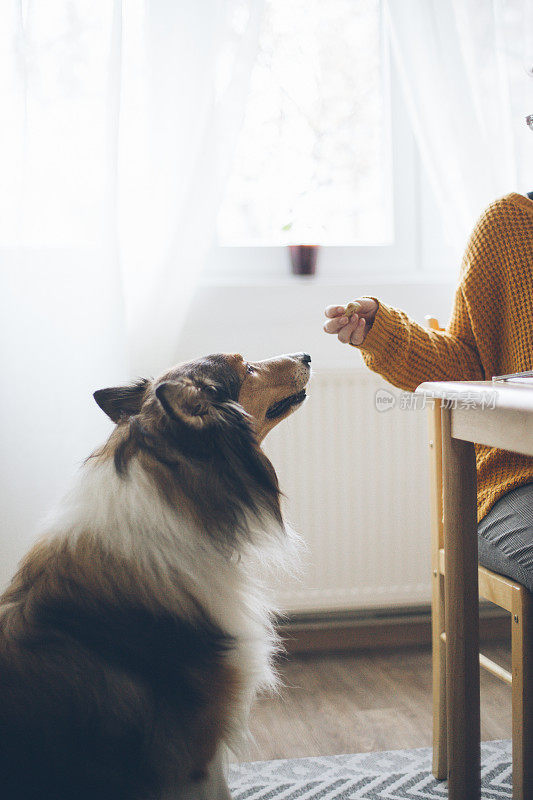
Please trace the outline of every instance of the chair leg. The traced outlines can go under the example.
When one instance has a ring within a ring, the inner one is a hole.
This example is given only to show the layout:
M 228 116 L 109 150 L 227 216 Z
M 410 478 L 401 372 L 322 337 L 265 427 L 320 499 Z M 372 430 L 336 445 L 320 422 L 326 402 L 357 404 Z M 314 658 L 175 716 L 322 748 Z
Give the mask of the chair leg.
M 432 655 L 433 689 L 433 775 L 439 780 L 445 780 L 447 776 L 447 735 L 446 712 L 446 645 L 441 638 L 441 634 L 444 630 L 444 577 L 438 569 L 433 569 L 432 607 Z
M 533 597 L 525 588 L 521 587 L 513 593 L 512 628 L 512 740 L 513 762 L 513 800 L 530 800 L 533 796 Z

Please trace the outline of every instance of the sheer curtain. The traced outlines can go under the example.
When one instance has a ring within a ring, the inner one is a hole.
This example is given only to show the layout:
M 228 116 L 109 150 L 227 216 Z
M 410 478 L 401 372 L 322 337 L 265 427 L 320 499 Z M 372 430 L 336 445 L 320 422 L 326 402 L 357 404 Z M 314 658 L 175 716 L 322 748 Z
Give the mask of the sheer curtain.
M 533 64 L 533 5 L 530 0 L 385 0 L 394 55 L 423 161 L 440 206 L 448 239 L 458 254 L 463 250 L 469 232 L 482 209 L 495 198 L 511 191 L 523 192 L 533 189 L 533 134 L 525 125 L 526 114 L 533 113 L 533 78 L 527 75 Z
M 127 17 L 121 121 L 120 202 L 120 234 L 123 254 L 128 333 L 132 370 L 139 373 L 159 371 L 174 361 L 183 320 L 215 231 L 215 223 L 244 111 L 249 80 L 257 49 L 264 0 L 164 0 L 147 2 L 141 13 Z
M 37 521 L 64 487 L 75 467 L 103 436 L 108 426 L 90 397 L 94 388 L 126 377 L 124 315 L 116 233 L 116 163 L 121 19 L 119 3 L 16 2 L 8 0 L 0 4 L 0 68 L 2 121 L 0 127 L 0 352 L 3 387 L 0 395 L 2 528 L 0 542 L 0 579 L 5 582 L 28 543 L 35 537 Z
M 108 432 L 109 424 L 90 397 L 94 389 L 142 374 L 154 374 L 177 359 L 180 328 L 213 234 L 217 208 L 242 116 L 262 8 L 261 0 L 49 0 L 5 0 L 0 6 L 0 281 L 0 354 L 4 386 L 0 396 L 2 524 L 0 539 L 0 583 L 4 583 L 35 534 L 38 521 L 64 488 L 77 465 Z

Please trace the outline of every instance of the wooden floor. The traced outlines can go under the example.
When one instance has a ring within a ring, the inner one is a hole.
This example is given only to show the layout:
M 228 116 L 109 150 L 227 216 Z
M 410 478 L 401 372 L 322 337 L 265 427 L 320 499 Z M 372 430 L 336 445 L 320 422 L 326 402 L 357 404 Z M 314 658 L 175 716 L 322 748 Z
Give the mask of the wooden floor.
M 262 760 L 378 750 L 424 747 L 431 745 L 431 654 L 428 647 L 416 649 L 294 657 L 281 664 L 281 676 L 285 685 L 278 698 L 260 698 L 254 708 L 251 727 L 255 741 L 245 755 L 245 760 Z M 486 672 L 481 670 L 482 739 L 510 738 L 511 730 L 510 688 Z M 483 652 L 510 668 L 510 654 L 507 646 L 490 644 L 484 647 Z

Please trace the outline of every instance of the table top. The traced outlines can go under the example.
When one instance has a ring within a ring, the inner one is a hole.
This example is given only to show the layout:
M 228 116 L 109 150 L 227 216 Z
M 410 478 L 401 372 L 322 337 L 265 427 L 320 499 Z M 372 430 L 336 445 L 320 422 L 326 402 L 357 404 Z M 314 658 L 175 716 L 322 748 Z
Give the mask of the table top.
M 533 411 L 533 384 L 519 383 L 508 381 L 499 381 L 494 383 L 490 381 L 448 381 L 446 382 L 424 382 L 417 387 L 416 394 L 431 398 L 449 400 L 457 400 L 464 409 L 467 405 L 471 408 L 493 408 L 511 411 Z

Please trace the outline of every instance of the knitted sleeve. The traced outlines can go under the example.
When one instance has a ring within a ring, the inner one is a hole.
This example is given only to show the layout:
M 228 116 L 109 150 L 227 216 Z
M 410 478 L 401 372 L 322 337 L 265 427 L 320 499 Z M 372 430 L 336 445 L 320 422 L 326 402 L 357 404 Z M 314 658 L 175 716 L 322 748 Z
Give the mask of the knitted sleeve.
M 373 325 L 360 348 L 366 365 L 372 370 L 380 374 L 393 385 L 411 392 L 423 381 L 463 380 L 482 380 L 484 376 L 471 328 L 467 306 L 461 284 L 457 290 L 451 319 L 444 332 L 429 330 L 409 318 L 407 314 L 377 301 L 379 306 Z
M 471 234 L 462 263 L 460 281 L 456 292 L 451 318 L 444 332 L 425 329 L 403 312 L 378 301 L 379 306 L 373 325 L 360 348 L 366 365 L 391 383 L 405 390 L 413 391 L 422 381 L 484 380 L 495 374 L 529 368 L 531 357 L 530 339 L 531 321 L 529 298 L 531 235 L 531 201 L 514 194 L 495 200 L 480 216 Z M 527 214 L 521 207 L 527 203 Z

